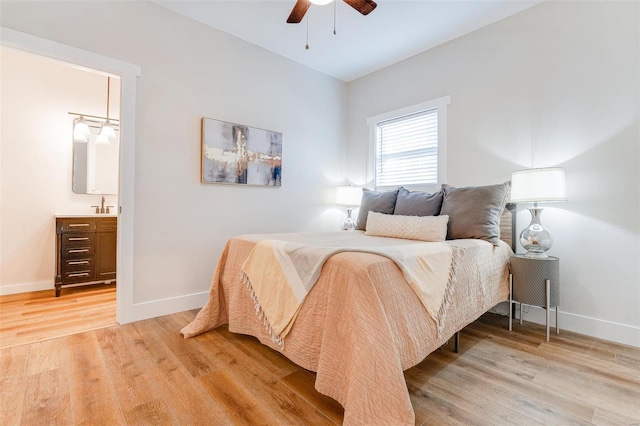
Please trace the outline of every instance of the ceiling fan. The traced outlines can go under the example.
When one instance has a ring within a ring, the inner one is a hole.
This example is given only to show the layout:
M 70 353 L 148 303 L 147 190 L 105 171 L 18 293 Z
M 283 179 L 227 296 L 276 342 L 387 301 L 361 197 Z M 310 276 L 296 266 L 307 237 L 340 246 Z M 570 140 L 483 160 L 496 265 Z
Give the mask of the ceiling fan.
M 300 23 L 304 17 L 311 4 L 323 5 L 329 3 L 334 0 L 298 0 L 294 6 L 290 15 L 287 20 L 287 23 Z M 363 15 L 367 15 L 376 8 L 377 4 L 372 0 L 344 0 L 345 2 Z

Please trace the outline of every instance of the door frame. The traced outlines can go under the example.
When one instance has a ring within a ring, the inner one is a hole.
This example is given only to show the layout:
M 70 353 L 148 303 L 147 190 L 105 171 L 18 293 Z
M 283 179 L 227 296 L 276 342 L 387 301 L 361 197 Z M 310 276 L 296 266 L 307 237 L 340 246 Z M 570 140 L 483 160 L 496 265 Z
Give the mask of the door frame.
M 6 28 L 0 26 L 0 44 L 63 62 L 76 68 L 116 75 L 121 79 L 119 166 L 118 218 L 117 237 L 117 279 L 116 302 L 116 321 L 121 324 L 133 321 L 133 317 L 134 213 L 135 142 L 136 83 L 141 74 L 140 66 L 67 45 Z

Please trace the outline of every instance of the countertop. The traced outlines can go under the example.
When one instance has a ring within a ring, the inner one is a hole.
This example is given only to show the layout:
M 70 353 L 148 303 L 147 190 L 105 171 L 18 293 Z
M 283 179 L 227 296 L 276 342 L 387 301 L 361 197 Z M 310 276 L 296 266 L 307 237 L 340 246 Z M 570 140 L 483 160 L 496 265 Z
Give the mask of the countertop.
M 98 214 L 95 213 L 91 214 L 55 214 L 55 218 L 82 218 L 87 217 L 85 218 L 104 217 L 117 217 L 117 214 L 113 213 L 107 214 Z

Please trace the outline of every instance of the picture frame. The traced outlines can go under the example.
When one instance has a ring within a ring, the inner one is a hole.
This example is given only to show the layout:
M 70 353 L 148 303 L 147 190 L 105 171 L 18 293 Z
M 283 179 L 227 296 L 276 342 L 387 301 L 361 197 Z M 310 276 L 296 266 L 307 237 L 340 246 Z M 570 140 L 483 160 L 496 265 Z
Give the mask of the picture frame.
M 229 184 L 251 186 L 280 187 L 282 179 L 282 133 L 234 123 L 203 117 L 201 125 L 201 182 L 208 184 Z

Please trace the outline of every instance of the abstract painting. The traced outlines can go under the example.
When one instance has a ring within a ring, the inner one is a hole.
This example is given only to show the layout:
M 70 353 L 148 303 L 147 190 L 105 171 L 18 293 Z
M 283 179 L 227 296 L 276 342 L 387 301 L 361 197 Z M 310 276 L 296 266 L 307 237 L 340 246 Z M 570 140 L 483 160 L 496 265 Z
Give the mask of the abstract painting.
M 250 185 L 280 187 L 282 170 L 282 133 L 202 117 L 202 169 L 201 178 L 203 183 L 216 183 Z

